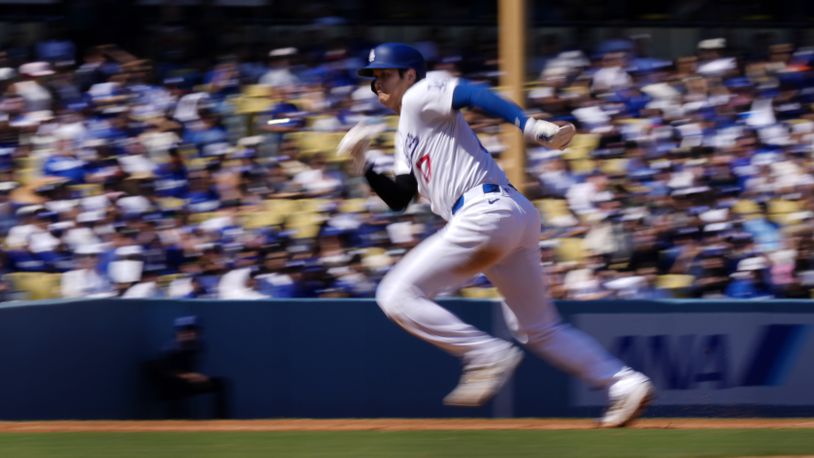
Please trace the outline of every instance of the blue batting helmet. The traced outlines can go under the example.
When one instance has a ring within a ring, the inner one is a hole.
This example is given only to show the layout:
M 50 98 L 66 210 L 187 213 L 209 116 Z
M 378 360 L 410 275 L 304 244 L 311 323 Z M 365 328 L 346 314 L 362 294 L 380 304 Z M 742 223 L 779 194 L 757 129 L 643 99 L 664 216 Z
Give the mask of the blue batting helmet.
M 358 75 L 364 77 L 373 77 L 373 69 L 406 69 L 411 68 L 415 70 L 417 74 L 417 79 L 422 79 L 426 73 L 426 65 L 422 54 L 416 49 L 408 45 L 401 43 L 383 43 L 372 49 L 369 54 L 368 59 L 368 64 L 364 67 L 358 70 Z

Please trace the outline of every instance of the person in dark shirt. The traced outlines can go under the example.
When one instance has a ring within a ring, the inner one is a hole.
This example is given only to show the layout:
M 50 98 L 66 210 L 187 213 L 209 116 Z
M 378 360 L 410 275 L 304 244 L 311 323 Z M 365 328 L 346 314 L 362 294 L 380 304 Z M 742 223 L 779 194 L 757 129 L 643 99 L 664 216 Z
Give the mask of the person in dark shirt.
M 175 339 L 157 362 L 157 377 L 163 397 L 171 401 L 178 401 L 193 396 L 204 394 L 212 394 L 214 414 L 216 418 L 228 418 L 229 412 L 227 382 L 224 378 L 205 375 L 198 370 L 200 357 L 203 351 L 203 345 L 200 336 L 200 327 L 196 316 L 184 316 L 176 319 L 174 323 L 175 331 Z M 178 416 L 177 409 L 173 409 L 172 416 Z

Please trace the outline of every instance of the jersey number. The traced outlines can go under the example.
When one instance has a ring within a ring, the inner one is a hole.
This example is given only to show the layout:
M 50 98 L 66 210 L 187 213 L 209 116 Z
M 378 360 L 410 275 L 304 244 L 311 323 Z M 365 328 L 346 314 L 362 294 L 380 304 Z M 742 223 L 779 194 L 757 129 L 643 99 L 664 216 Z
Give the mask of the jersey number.
M 429 182 L 432 173 L 430 156 L 427 154 L 423 154 L 425 155 L 420 156 L 416 164 L 416 168 L 420 171 L 423 178 L 425 182 Z

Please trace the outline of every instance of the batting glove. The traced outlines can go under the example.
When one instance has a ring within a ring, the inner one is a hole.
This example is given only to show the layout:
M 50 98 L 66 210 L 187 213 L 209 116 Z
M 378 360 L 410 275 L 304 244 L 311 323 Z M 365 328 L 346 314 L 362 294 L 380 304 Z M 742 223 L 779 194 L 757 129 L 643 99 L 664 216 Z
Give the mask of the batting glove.
M 526 139 L 551 149 L 561 149 L 568 145 L 576 132 L 575 125 L 568 123 L 561 126 L 542 120 L 530 118 L 527 121 L 523 132 Z
M 367 162 L 366 155 L 372 138 L 376 136 L 384 130 L 384 125 L 381 123 L 372 123 L 367 120 L 363 120 L 349 130 L 340 142 L 337 149 L 337 155 L 340 157 L 346 157 L 350 159 L 350 172 L 355 175 L 360 176 L 364 173 Z

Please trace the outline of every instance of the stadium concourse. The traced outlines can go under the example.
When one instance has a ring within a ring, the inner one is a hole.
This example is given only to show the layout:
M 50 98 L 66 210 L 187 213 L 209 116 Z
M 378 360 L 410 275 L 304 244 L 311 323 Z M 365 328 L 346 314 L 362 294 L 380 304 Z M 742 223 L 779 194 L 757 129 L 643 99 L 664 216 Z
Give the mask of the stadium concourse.
M 374 117 L 383 127 L 371 153 L 379 171 L 392 167 L 394 117 L 377 104 L 368 82 L 358 80 L 353 72 L 368 53 L 364 46 L 312 51 L 290 47 L 270 49 L 266 60 L 244 60 L 227 55 L 208 67 L 146 60 L 110 45 L 91 48 L 79 59 L 71 46 L 39 47 L 32 53 L 3 53 L 0 63 L 0 172 L 1 300 L 65 297 L 156 297 L 246 299 L 301 297 L 369 297 L 388 268 L 416 243 L 443 224 L 419 201 L 402 214 L 391 213 L 358 179 L 349 177 L 334 150 L 343 133 L 363 117 Z M 780 43 L 747 56 L 731 52 L 722 38 L 700 41 L 696 54 L 669 61 L 637 56 L 632 46 L 603 47 L 599 54 L 571 50 L 538 57 L 542 71 L 528 86 L 526 108 L 544 118 L 574 122 L 580 133 L 565 151 L 529 148 L 525 191 L 545 216 L 540 249 L 555 299 L 714 297 L 746 298 L 809 297 L 814 284 L 814 182 L 813 51 Z M 491 55 L 445 53 L 424 43 L 434 67 L 485 84 L 496 84 Z M 504 149 L 496 122 L 468 112 L 485 148 L 498 158 Z M 449 296 L 492 297 L 496 292 L 482 276 Z

